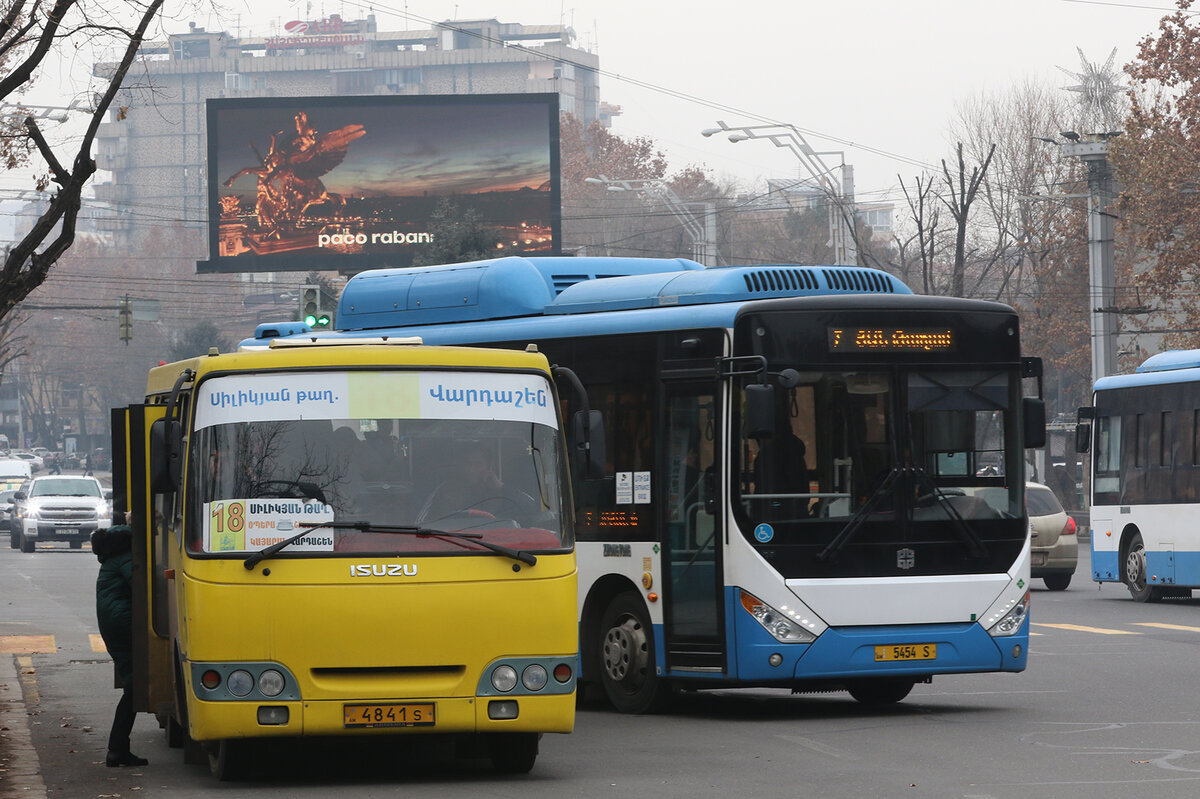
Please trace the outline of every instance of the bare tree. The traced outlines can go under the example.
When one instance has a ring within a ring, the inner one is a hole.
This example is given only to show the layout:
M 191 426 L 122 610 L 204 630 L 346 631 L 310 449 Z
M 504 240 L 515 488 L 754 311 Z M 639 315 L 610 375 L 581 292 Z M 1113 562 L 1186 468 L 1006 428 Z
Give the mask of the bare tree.
M 59 156 L 44 135 L 34 116 L 18 105 L 0 117 L 0 151 L 10 169 L 28 164 L 37 153 L 49 173 L 37 181 L 39 190 L 53 183 L 56 188 L 48 205 L 25 236 L 7 248 L 0 263 L 0 319 L 9 313 L 16 305 L 45 280 L 51 267 L 73 243 L 82 191 L 97 169 L 90 152 L 97 130 L 105 118 L 153 19 L 159 14 L 163 0 L 132 1 L 104 4 L 82 0 L 56 0 L 48 10 L 42 0 L 15 0 L 0 23 L 0 102 L 16 99 L 32 84 L 39 69 L 53 56 L 85 40 L 94 45 L 100 40 L 119 42 L 125 51 L 116 68 L 104 78 L 107 87 L 99 93 L 84 135 L 62 149 L 78 146 L 66 159 Z M 137 21 L 132 29 L 121 22 L 125 19 Z

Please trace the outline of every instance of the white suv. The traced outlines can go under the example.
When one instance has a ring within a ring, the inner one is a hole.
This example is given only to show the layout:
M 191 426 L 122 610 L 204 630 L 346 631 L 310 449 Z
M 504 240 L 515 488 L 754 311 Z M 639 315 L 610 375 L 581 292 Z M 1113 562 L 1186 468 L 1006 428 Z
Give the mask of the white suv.
M 96 478 L 88 476 L 46 476 L 36 477 L 26 483 L 14 496 L 14 506 L 11 533 L 23 552 L 33 552 L 38 541 L 67 541 L 71 548 L 79 549 L 95 529 L 111 526 L 111 509 L 102 486 Z

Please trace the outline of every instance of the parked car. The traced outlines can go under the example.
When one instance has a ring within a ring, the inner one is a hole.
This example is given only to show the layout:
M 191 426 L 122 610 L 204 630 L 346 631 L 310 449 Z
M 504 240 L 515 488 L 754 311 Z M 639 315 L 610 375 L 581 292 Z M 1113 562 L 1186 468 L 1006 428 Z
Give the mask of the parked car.
M 29 463 L 32 471 L 37 472 L 43 469 L 44 465 L 43 459 L 31 452 L 23 450 L 15 450 L 11 452 L 11 457 L 18 459 L 24 460 Z
M 22 484 L 32 477 L 32 468 L 28 461 L 14 458 L 0 459 L 0 490 L 18 490 Z
M 33 552 L 38 541 L 67 541 L 71 548 L 80 548 L 97 528 L 111 526 L 111 507 L 100 482 L 91 476 L 46 475 L 33 478 L 14 495 L 15 507 L 10 533 L 10 541 L 15 535 L 15 545 L 24 552 Z
M 1065 510 L 1057 497 L 1049 487 L 1038 483 L 1028 483 L 1026 489 L 1026 506 L 1031 524 L 1031 577 L 1042 579 L 1050 590 L 1066 590 L 1076 569 L 1078 556 L 1077 530 L 1075 521 Z
M 0 530 L 7 530 L 11 531 L 10 523 L 13 506 L 13 496 L 16 492 L 16 489 L 0 490 Z M 17 541 L 14 537 L 10 537 L 10 542 L 13 548 L 17 548 Z

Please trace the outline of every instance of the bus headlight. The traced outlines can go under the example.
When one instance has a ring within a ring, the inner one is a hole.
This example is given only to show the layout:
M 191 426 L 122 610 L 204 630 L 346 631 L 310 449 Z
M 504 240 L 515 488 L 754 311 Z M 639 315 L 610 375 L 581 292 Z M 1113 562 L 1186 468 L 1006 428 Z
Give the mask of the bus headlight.
M 248 696 L 254 685 L 254 680 L 252 676 L 249 672 L 242 669 L 237 669 L 229 674 L 226 681 L 226 689 L 235 696 L 241 697 Z
M 803 620 L 790 618 L 776 609 L 743 590 L 740 589 L 741 603 L 744 609 L 778 641 L 786 643 L 810 643 L 816 639 L 816 635 L 803 627 Z
M 1030 592 L 1026 591 L 1022 598 L 1015 603 L 997 622 L 988 629 L 990 635 L 994 637 L 1004 637 L 1016 634 L 1021 628 L 1030 608 Z
M 522 683 L 527 690 L 532 691 L 539 691 L 545 687 L 548 681 L 548 673 L 546 669 L 539 664 L 532 664 L 524 669 L 522 673 Z
M 258 681 L 258 686 L 261 693 L 269 697 L 276 697 L 282 692 L 285 686 L 285 680 L 282 674 L 278 671 L 274 669 L 267 669 L 260 674 Z
M 492 672 L 491 679 L 491 684 L 497 691 L 504 692 L 510 691 L 517 685 L 517 673 L 515 669 L 507 665 L 500 665 Z

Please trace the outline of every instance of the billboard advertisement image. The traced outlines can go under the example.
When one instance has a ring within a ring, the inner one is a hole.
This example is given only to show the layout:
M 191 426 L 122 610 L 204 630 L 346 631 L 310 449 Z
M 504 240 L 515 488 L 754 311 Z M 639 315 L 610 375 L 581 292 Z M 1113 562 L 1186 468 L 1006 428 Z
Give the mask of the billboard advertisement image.
M 497 255 L 560 253 L 560 205 L 557 94 L 512 95 L 391 96 L 211 99 L 207 104 L 210 260 L 197 264 L 200 272 L 335 270 L 355 272 L 370 268 L 408 266 L 432 242 L 434 214 L 475 219 L 494 241 Z

